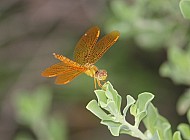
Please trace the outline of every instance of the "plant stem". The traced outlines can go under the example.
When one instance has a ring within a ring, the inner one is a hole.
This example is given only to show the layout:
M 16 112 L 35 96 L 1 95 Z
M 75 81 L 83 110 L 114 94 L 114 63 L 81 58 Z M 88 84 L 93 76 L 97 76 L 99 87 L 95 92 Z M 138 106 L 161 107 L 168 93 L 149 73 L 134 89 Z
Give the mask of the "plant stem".
M 129 128 L 133 133 L 132 137 L 133 136 L 139 138 L 143 140 L 147 140 L 147 138 L 144 134 L 144 133 L 141 132 L 138 127 L 134 126 L 129 123 L 124 119 L 123 120 L 121 123 Z

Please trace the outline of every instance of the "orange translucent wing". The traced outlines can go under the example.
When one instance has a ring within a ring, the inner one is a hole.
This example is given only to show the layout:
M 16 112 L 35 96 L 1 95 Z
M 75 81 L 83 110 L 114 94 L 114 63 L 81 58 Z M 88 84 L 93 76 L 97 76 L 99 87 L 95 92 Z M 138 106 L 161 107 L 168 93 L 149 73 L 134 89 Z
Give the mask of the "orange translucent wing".
M 70 82 L 72 80 L 77 76 L 83 72 L 79 71 L 73 70 L 74 71 L 70 71 L 64 74 L 60 75 L 59 74 L 55 81 L 56 84 L 66 84 Z
M 83 69 L 81 70 L 85 69 L 85 67 L 81 65 L 76 62 L 73 61 L 66 57 L 65 56 L 53 53 L 54 57 L 59 60 L 63 62 L 64 62 L 65 65 L 71 66 L 76 68 L 77 69 Z
M 120 33 L 117 31 L 112 31 L 112 32 L 103 37 L 102 39 L 98 41 L 96 45 L 95 45 L 90 53 L 90 57 L 88 57 L 88 62 L 89 64 L 93 64 L 97 62 L 110 47 L 118 40 Z
M 74 53 L 74 61 L 82 65 L 86 64 L 88 62 L 88 58 L 98 38 L 100 33 L 100 29 L 96 26 L 91 28 L 81 37 L 81 38 L 78 42 L 75 48 Z
M 87 69 L 86 68 L 78 67 L 79 66 L 65 64 L 64 62 L 60 62 L 60 63 L 55 64 L 44 70 L 41 74 L 42 76 L 47 77 L 52 77 L 64 74 L 68 74 L 67 73 L 75 71 L 79 72 L 83 72 Z

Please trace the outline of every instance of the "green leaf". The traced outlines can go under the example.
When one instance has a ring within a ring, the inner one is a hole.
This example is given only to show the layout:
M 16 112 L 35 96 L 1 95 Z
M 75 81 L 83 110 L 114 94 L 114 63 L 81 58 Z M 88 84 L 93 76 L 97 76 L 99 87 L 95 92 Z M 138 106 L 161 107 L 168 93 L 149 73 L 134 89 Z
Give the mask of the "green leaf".
M 147 113 L 147 115 L 144 119 L 143 121 L 145 125 L 145 126 L 147 129 L 148 130 L 149 130 L 152 135 L 155 134 L 156 130 L 155 126 L 158 119 L 157 119 L 159 114 L 158 113 L 157 109 L 151 104 L 148 106 Z
M 190 89 L 189 89 L 187 90 L 186 90 L 184 94 L 180 97 L 177 103 L 177 110 L 179 114 L 183 115 L 187 112 L 190 107 Z
M 155 127 L 158 131 L 159 134 L 162 140 L 163 138 L 165 140 L 165 139 L 169 140 L 172 139 L 172 132 L 170 123 L 167 121 L 167 119 L 159 115 L 158 118 L 157 122 L 156 123 Z
M 164 122 L 166 123 L 163 123 L 162 131 L 164 139 L 171 139 L 172 138 L 172 134 L 171 125 L 169 122 Z
M 123 111 L 123 117 L 120 110 L 121 104 L 121 97 L 113 87 L 110 82 L 108 82 L 103 85 L 102 90 L 96 90 L 95 93 L 98 99 L 98 102 L 95 100 L 90 101 L 87 106 L 87 109 L 91 111 L 96 116 L 101 119 L 101 124 L 103 124 L 107 126 L 113 136 L 119 136 L 120 133 L 128 134 L 134 137 L 145 139 L 147 138 L 141 131 L 138 127 L 142 119 L 146 116 L 147 112 L 146 112 L 149 105 L 151 101 L 154 97 L 151 93 L 146 92 L 139 95 L 136 104 L 135 101 L 132 97 L 128 95 L 127 98 L 127 104 Z M 125 120 L 126 113 L 129 108 L 132 110 L 134 116 L 137 123 L 136 124 L 138 125 L 132 125 Z M 104 112 L 105 109 L 107 113 Z
M 115 15 L 120 19 L 127 20 L 127 21 L 131 21 L 138 17 L 138 14 L 139 10 L 135 7 L 131 5 L 128 5 L 127 2 L 121 1 L 111 1 L 111 8 Z
M 161 139 L 157 130 L 156 133 L 148 140 L 161 140 Z M 147 129 L 147 131 L 148 131 L 148 130 Z
M 98 105 L 97 101 L 95 100 L 90 101 L 87 105 L 86 108 L 99 118 L 103 120 L 111 120 L 111 119 Z
M 190 125 L 188 124 L 183 123 L 179 125 L 178 128 L 178 129 L 181 133 L 184 139 L 189 139 L 190 137 Z
M 108 101 L 107 106 L 104 108 L 107 108 L 110 113 L 116 117 L 120 114 L 120 113 L 116 107 L 115 102 L 113 101 Z
M 176 131 L 173 136 L 173 140 L 182 140 L 181 136 L 179 131 Z
M 50 130 L 49 135 L 50 133 L 53 139 L 54 140 L 66 140 L 67 138 L 66 124 L 63 122 L 63 119 L 60 119 L 56 117 L 57 118 L 53 117 L 49 119 L 51 120 L 48 121 L 49 125 L 48 124 L 49 130 L 48 128 L 49 132 Z
M 105 91 L 101 90 L 96 90 L 94 91 L 97 97 L 99 105 L 101 106 L 105 106 L 105 105 L 107 102 L 107 98 L 105 94 Z
M 107 97 L 106 91 L 100 90 L 96 90 L 95 93 L 98 99 L 98 105 L 102 108 L 108 111 L 115 116 L 117 116 L 120 111 L 118 110 L 118 106 L 116 105 L 117 103 L 117 98 L 114 98 L 115 94 L 113 97 L 113 92 L 109 92 L 108 96 Z
M 108 100 L 112 100 L 116 103 L 115 104 L 117 107 L 118 112 L 120 112 L 121 104 L 121 97 L 113 87 L 109 81 L 108 82 L 104 84 L 103 89 L 105 89 L 105 93 L 108 99 Z
M 107 103 L 107 98 L 105 94 L 105 91 L 101 90 L 96 90 L 94 91 L 97 97 L 98 101 L 98 105 L 102 108 L 103 108 L 108 111 L 109 111 L 107 107 L 106 109 Z
M 150 102 L 153 100 L 154 96 L 153 94 L 146 92 L 139 94 L 138 98 L 134 106 L 133 104 L 131 107 L 131 111 L 130 109 L 132 115 L 135 117 L 135 126 L 139 126 L 140 123 L 142 119 L 146 116 L 147 112 L 147 108 Z
M 100 122 L 102 123 L 101 124 L 107 125 L 108 127 L 108 128 L 113 136 L 119 136 L 120 131 L 122 124 L 118 122 L 109 121 L 105 120 L 104 120 Z
M 135 37 L 135 41 L 142 47 L 145 49 L 157 49 L 161 47 L 164 41 L 165 42 L 171 35 L 171 29 L 172 25 L 168 25 L 168 24 L 165 20 L 161 19 L 160 20 L 152 19 L 141 19 L 134 23 L 134 25 L 136 25 L 137 32 L 138 32 Z
M 44 115 L 45 117 L 50 107 L 52 97 L 49 89 L 42 87 L 31 93 L 29 93 L 25 91 L 18 93 L 18 94 L 15 100 L 15 105 L 17 110 L 16 114 L 17 116 L 17 120 L 21 123 L 23 123 L 29 125 L 36 123 L 42 119 L 44 119 Z
M 151 104 L 149 104 L 147 112 L 147 116 L 143 119 L 143 121 L 147 130 L 149 130 L 152 136 L 152 137 L 156 134 L 154 133 L 158 133 L 158 137 L 159 136 L 161 140 L 163 139 L 163 140 L 167 139 L 168 140 L 172 139 L 171 125 L 169 123 L 164 117 L 160 116 L 156 108 Z
M 180 3 L 180 9 L 184 18 L 190 19 L 190 0 L 181 0 Z
M 128 110 L 130 106 L 134 104 L 135 102 L 135 100 L 132 96 L 128 95 L 127 95 L 126 99 L 127 97 L 127 104 L 123 111 L 124 118 L 125 118 Z
M 186 51 L 178 47 L 173 46 L 175 47 L 170 47 L 168 50 L 168 61 L 161 65 L 160 70 L 160 74 L 165 77 L 170 77 L 175 83 L 180 84 L 190 85 L 190 77 L 188 76 L 190 72 L 190 51 Z

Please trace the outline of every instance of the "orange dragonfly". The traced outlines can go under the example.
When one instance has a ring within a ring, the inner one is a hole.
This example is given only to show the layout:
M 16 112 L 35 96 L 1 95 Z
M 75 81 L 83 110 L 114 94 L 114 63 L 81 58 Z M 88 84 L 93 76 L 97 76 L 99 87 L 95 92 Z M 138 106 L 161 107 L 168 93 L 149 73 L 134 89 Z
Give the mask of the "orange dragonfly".
M 105 36 L 97 42 L 98 38 L 100 34 L 100 30 L 99 27 L 95 26 L 95 27 L 90 28 L 81 38 L 78 42 L 74 51 L 74 61 L 70 60 L 70 59 L 65 57 L 65 56 L 53 53 L 54 57 L 59 60 L 62 61 L 58 63 L 51 66 L 43 71 L 41 75 L 45 77 L 53 77 L 57 76 L 56 80 L 55 81 L 56 84 L 66 84 L 73 80 L 76 77 L 82 73 L 84 73 L 91 77 L 95 78 L 94 79 L 95 89 L 96 87 L 96 82 L 98 83 L 99 87 L 103 87 L 100 81 L 106 80 L 107 76 L 107 71 L 105 70 L 100 70 L 94 65 L 103 55 L 118 39 L 120 34 L 118 31 L 113 31 Z

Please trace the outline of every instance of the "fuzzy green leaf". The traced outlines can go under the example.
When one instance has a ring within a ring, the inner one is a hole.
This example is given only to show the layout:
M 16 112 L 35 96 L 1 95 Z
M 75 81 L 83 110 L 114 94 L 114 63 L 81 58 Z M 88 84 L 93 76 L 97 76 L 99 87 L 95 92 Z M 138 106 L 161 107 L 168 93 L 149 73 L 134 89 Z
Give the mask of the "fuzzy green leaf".
M 156 131 L 156 133 L 150 138 L 148 139 L 151 140 L 161 140 L 160 136 L 159 135 L 158 131 Z
M 103 108 L 108 111 L 109 111 L 107 107 L 106 109 L 107 103 L 107 98 L 105 94 L 105 91 L 101 90 L 96 90 L 94 91 L 97 97 L 98 101 L 98 105 L 102 108 Z
M 97 97 L 98 100 L 98 104 L 99 102 L 101 106 L 102 105 L 106 104 L 107 100 L 107 97 L 105 95 L 105 91 L 101 90 L 96 90 L 94 91 Z M 104 104 L 101 104 L 102 103 Z
M 111 119 L 98 105 L 97 101 L 95 100 L 90 101 L 87 105 L 86 108 L 99 118 L 103 120 L 111 120 Z
M 53 117 L 49 119 L 48 130 L 49 131 L 49 135 L 51 135 L 53 139 L 54 140 L 66 140 L 67 138 L 67 133 L 66 129 L 67 130 L 65 122 L 63 121 L 64 120 L 57 117 Z
M 128 95 L 127 95 L 126 99 L 127 97 L 127 104 L 123 111 L 123 112 L 124 117 L 126 117 L 127 112 L 130 106 L 134 104 L 135 102 L 135 100 L 132 96 Z
M 157 121 L 158 115 L 157 109 L 151 104 L 148 106 L 147 113 L 148 111 L 147 115 L 143 121 L 147 129 L 148 130 L 149 130 L 151 134 L 154 134 L 156 131 L 155 126 Z
M 181 0 L 180 3 L 180 9 L 184 18 L 190 19 L 190 0 Z
M 165 77 L 170 77 L 175 83 L 180 84 L 190 85 L 190 77 L 188 76 L 190 72 L 190 51 L 186 51 L 178 47 L 173 46 L 175 47 L 170 47 L 168 50 L 168 61 L 162 64 L 160 68 L 160 74 Z
M 139 126 L 140 123 L 142 119 L 146 116 L 147 112 L 147 108 L 150 102 L 153 100 L 154 96 L 153 94 L 146 92 L 139 94 L 138 98 L 135 104 L 131 106 L 130 110 L 132 115 L 135 117 L 135 126 Z
M 156 134 L 154 133 L 158 133 L 159 136 L 161 140 L 163 139 L 163 140 L 167 139 L 168 140 L 172 139 L 172 136 L 171 127 L 169 123 L 164 117 L 160 116 L 156 108 L 151 104 L 148 106 L 147 115 L 143 120 L 144 123 L 146 128 L 148 129 L 146 130 L 149 130 L 152 136 L 152 137 Z
M 108 99 L 109 100 L 113 100 L 115 103 L 117 107 L 118 112 L 120 112 L 121 104 L 121 97 L 113 87 L 110 82 L 108 82 L 104 84 L 103 89 L 105 88 L 105 93 Z
M 182 140 L 181 136 L 179 131 L 176 131 L 173 136 L 173 140 Z
M 99 118 L 101 119 L 101 123 L 107 126 L 113 136 L 119 136 L 120 133 L 128 134 L 135 137 L 144 139 L 148 138 L 140 131 L 138 127 L 142 119 L 146 116 L 147 112 L 146 111 L 150 103 L 154 96 L 150 93 L 146 92 L 139 95 L 136 104 L 134 98 L 128 95 L 127 98 L 127 104 L 123 111 L 123 117 L 120 110 L 121 104 L 121 97 L 113 87 L 110 82 L 108 82 L 103 85 L 102 90 L 96 90 L 95 93 L 98 99 L 98 103 L 96 100 L 92 100 L 92 101 L 88 103 L 87 108 L 89 110 Z M 136 125 L 132 125 L 125 120 L 126 113 L 129 108 L 132 108 L 134 116 L 136 121 Z M 153 138 L 157 137 L 156 134 Z M 106 110 L 106 113 L 103 111 Z
M 190 89 L 189 89 L 187 90 L 186 90 L 184 94 L 180 97 L 177 103 L 177 110 L 179 114 L 183 115 L 187 112 L 190 107 Z
M 50 107 L 52 97 L 49 90 L 46 88 L 42 87 L 31 93 L 29 93 L 25 91 L 22 92 L 16 97 L 15 104 L 17 111 L 17 120 L 21 122 L 22 123 L 29 125 L 33 124 L 39 121 L 46 116 L 47 112 Z
M 122 124 L 118 122 L 110 121 L 103 120 L 102 122 L 101 120 L 101 124 L 107 125 L 108 127 L 108 128 L 113 136 L 119 136 L 120 131 Z
M 188 124 L 183 123 L 179 125 L 178 128 L 178 129 L 181 133 L 184 139 L 189 139 L 190 137 L 190 125 Z

